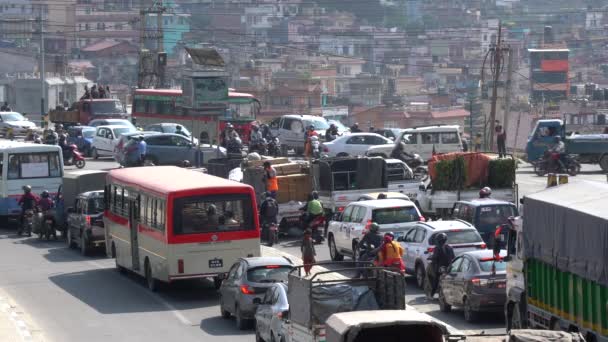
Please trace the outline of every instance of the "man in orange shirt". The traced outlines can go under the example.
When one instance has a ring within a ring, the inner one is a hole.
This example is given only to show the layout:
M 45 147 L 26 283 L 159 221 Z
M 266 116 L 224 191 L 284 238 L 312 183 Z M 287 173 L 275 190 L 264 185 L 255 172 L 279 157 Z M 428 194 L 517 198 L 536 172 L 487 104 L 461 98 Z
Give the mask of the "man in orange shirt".
M 275 199 L 279 188 L 278 185 L 277 173 L 276 171 L 272 166 L 270 162 L 267 161 L 263 163 L 264 171 L 264 178 L 266 185 L 266 191 L 270 192 L 271 196 Z

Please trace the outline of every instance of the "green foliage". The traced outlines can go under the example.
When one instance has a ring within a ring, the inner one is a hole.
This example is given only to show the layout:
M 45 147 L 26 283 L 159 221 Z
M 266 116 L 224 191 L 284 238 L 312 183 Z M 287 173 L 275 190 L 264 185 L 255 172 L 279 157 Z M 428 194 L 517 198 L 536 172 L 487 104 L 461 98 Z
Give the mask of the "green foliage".
M 488 181 L 488 186 L 495 188 L 507 188 L 512 187 L 515 181 L 515 177 L 516 163 L 514 159 L 506 158 L 501 159 L 495 159 L 490 161 L 489 165 L 488 174 L 489 174 Z
M 466 175 L 466 167 L 464 158 L 459 157 L 453 160 L 443 160 L 439 161 L 435 164 L 436 174 L 436 179 L 433 179 L 433 189 L 439 191 L 450 191 L 463 189 L 467 178 Z

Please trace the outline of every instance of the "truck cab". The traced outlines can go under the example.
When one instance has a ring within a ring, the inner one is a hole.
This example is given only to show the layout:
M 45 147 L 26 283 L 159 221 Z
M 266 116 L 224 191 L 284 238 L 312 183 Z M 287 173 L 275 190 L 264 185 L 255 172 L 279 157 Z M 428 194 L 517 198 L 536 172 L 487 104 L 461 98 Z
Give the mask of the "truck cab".
M 544 152 L 555 143 L 554 136 L 560 136 L 563 140 L 565 137 L 565 128 L 562 120 L 554 119 L 549 120 L 539 120 L 531 132 L 526 145 L 526 150 L 528 161 L 533 162 L 537 161 L 543 158 Z
M 80 101 L 73 103 L 71 107 L 67 110 L 63 110 L 59 109 L 50 111 L 49 115 L 51 122 L 64 124 L 65 125 L 70 126 L 78 124 L 86 124 L 95 119 L 108 119 L 112 118 L 117 119 L 127 119 L 128 116 L 119 99 L 107 98 L 102 99 L 81 99 Z

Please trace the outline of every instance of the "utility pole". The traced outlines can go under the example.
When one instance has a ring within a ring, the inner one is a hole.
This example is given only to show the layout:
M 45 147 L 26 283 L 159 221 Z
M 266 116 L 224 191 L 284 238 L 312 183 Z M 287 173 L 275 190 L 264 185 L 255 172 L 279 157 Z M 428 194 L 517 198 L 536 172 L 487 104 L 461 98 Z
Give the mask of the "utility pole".
M 510 50 L 510 45 L 505 48 L 505 53 L 508 54 L 507 74 L 507 78 L 505 88 L 505 107 L 504 112 L 503 127 L 506 133 L 509 128 L 509 122 L 511 101 L 512 83 L 513 61 L 512 50 Z
M 502 48 L 501 50 L 502 29 L 501 22 L 499 21 L 497 41 L 494 47 L 493 56 L 493 60 L 494 64 L 492 72 L 493 77 L 491 107 L 489 122 L 490 126 L 489 133 L 489 145 L 491 151 L 492 149 L 494 139 L 494 135 L 496 115 L 496 107 L 497 103 L 498 91 L 498 83 L 500 76 L 501 70 Z
M 469 99 L 469 109 L 470 113 L 469 117 L 470 129 L 470 139 L 469 139 L 472 143 L 474 140 L 474 134 L 473 123 L 474 119 L 473 112 L 473 102 L 474 98 L 471 96 Z
M 163 14 L 166 10 L 161 0 L 156 1 L 151 7 L 145 9 L 144 0 L 140 0 L 140 49 L 139 64 L 138 87 L 142 88 L 147 87 L 163 87 L 165 84 L 165 76 L 166 54 L 164 51 L 163 36 Z M 157 18 L 157 26 L 154 33 L 146 33 L 147 27 L 147 18 L 148 14 L 156 14 Z M 154 46 L 155 52 L 150 52 L 146 51 L 145 46 L 145 41 L 150 38 L 156 40 Z M 152 75 L 152 80 L 149 79 Z
M 40 24 L 40 67 L 39 72 L 40 70 L 41 90 L 41 119 L 44 123 L 45 113 L 46 113 L 45 106 L 45 100 L 46 96 L 45 91 L 46 86 L 45 75 L 45 57 L 44 34 L 44 25 L 43 10 L 43 6 L 41 3 L 40 8 L 39 18 Z

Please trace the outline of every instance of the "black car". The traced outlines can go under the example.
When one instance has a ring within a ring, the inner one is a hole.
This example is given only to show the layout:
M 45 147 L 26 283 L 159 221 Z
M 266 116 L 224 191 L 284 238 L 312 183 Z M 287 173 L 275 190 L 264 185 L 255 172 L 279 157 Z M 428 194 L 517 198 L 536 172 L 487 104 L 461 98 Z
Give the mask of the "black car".
M 507 255 L 505 250 L 501 251 L 499 260 L 495 260 L 492 250 L 483 250 L 467 252 L 454 259 L 440 279 L 439 296 L 439 303 L 441 312 L 447 312 L 451 311 L 452 306 L 463 307 L 464 311 L 464 317 L 467 322 L 472 322 L 476 319 L 479 312 L 493 311 L 500 312 L 504 309 L 504 305 L 506 301 L 506 262 L 501 258 Z
M 472 224 L 478 231 L 490 250 L 494 245 L 494 234 L 498 225 L 508 224 L 508 217 L 518 217 L 518 210 L 515 204 L 505 201 L 497 200 L 489 198 L 485 198 L 466 201 L 459 201 L 454 204 L 452 211 L 452 219 L 459 219 Z
M 105 230 L 103 221 L 104 199 L 104 191 L 90 191 L 78 195 L 75 200 L 74 207 L 68 208 L 67 229 L 67 243 L 70 248 L 74 248 L 79 247 L 83 255 L 88 255 L 91 249 L 97 247 L 101 248 L 105 246 Z

